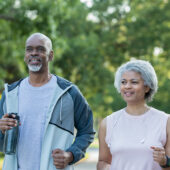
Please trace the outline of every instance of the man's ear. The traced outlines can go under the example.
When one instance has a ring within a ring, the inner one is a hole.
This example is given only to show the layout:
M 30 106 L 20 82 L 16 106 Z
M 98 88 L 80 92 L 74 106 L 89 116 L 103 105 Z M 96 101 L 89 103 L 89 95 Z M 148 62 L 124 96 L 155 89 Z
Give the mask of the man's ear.
M 52 61 L 53 59 L 53 51 L 51 50 L 49 54 L 49 61 Z

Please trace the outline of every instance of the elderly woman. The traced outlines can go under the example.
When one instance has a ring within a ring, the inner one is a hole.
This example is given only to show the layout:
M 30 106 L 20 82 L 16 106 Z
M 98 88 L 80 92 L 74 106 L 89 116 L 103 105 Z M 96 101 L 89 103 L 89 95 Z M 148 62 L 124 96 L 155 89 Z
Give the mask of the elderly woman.
M 99 158 L 97 166 L 97 170 L 160 170 L 165 167 L 169 167 L 170 145 L 170 119 L 167 114 L 150 106 L 147 105 L 147 102 L 150 102 L 157 91 L 157 77 L 153 67 L 149 62 L 141 60 L 134 60 L 130 61 L 119 67 L 116 73 L 114 85 L 123 98 L 126 103 L 126 107 L 108 116 L 101 122 L 99 132 Z

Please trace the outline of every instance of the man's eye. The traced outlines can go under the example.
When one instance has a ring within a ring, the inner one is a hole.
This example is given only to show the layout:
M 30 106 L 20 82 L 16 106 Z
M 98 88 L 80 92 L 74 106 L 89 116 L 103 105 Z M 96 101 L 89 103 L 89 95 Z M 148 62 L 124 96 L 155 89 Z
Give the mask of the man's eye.
M 42 52 L 46 51 L 44 50 L 46 49 L 42 47 L 38 47 L 37 50 L 37 51 Z
M 131 82 L 134 84 L 138 84 L 138 82 L 134 81 L 136 82 Z
M 30 52 L 30 51 L 34 50 L 31 48 L 27 48 L 26 51 Z

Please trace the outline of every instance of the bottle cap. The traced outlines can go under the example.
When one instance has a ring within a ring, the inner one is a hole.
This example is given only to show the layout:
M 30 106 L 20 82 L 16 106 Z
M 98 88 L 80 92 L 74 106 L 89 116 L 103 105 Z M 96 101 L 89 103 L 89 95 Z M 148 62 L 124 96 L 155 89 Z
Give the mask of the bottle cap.
M 9 113 L 9 116 L 7 117 L 12 118 L 18 120 L 20 120 L 20 118 L 18 114 L 16 113 Z M 15 115 L 15 117 L 11 116 L 14 115 Z

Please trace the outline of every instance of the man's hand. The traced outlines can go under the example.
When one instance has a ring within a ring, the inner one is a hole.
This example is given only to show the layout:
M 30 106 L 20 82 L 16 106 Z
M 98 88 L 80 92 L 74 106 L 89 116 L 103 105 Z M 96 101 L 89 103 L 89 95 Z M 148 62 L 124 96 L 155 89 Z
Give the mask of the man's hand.
M 2 131 L 3 135 L 7 129 L 8 130 L 15 126 L 17 126 L 17 120 L 13 119 L 14 118 L 9 118 L 9 114 L 7 114 L 3 115 L 3 116 L 0 120 L 0 130 Z M 15 117 L 15 115 L 11 115 L 14 117 Z
M 166 163 L 166 159 L 165 150 L 166 149 L 162 148 L 151 146 L 151 149 L 153 149 L 153 157 L 154 161 L 158 162 L 160 165 L 164 166 Z
M 54 151 L 53 149 L 52 155 L 53 159 L 53 163 L 57 169 L 62 169 L 66 167 L 69 163 L 73 161 L 73 154 L 70 152 L 66 152 L 60 149 L 55 149 Z

